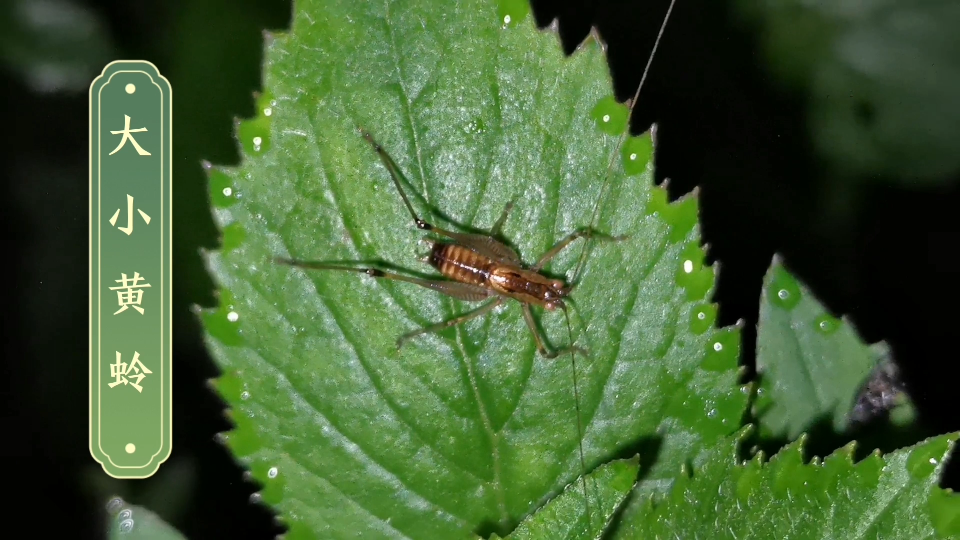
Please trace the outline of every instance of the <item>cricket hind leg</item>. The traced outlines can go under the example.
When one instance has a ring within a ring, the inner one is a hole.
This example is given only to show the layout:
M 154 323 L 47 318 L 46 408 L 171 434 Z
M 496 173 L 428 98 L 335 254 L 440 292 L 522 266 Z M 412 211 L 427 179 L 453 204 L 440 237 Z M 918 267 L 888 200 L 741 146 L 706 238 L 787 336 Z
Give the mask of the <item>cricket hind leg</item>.
M 487 235 L 460 233 L 449 231 L 434 225 L 421 218 L 414 209 L 400 181 L 401 175 L 399 168 L 383 147 L 364 129 L 359 128 L 360 133 L 372 146 L 387 169 L 395 186 L 398 191 L 405 206 L 418 229 L 429 231 L 451 239 L 496 261 L 516 264 L 521 262 L 516 252 L 504 244 Z M 494 229 L 497 235 L 514 203 L 509 202 L 495 225 Z
M 369 267 L 352 267 L 335 264 L 305 261 L 281 258 L 276 258 L 277 263 L 308 269 L 346 271 L 365 274 L 371 277 L 411 283 L 436 291 L 456 299 L 471 302 L 477 302 L 488 298 L 492 295 L 491 291 L 478 286 L 460 282 L 445 280 L 433 280 L 413 277 Z M 449 327 L 461 324 L 486 313 L 502 303 L 502 296 L 467 314 L 405 334 L 397 339 L 397 349 L 401 348 L 404 343 L 412 338 L 425 333 L 434 333 Z
M 474 310 L 448 320 L 444 321 L 410 332 L 399 337 L 397 341 L 397 348 L 400 349 L 407 342 L 417 336 L 429 333 L 436 333 L 445 329 L 465 323 L 473 319 L 485 315 L 503 303 L 503 298 L 499 297 Z
M 475 302 L 488 298 L 492 293 L 488 290 L 475 285 L 447 280 L 435 280 L 409 276 L 370 267 L 355 267 L 319 262 L 305 261 L 283 258 L 275 258 L 276 263 L 307 269 L 343 271 L 366 274 L 371 277 L 396 281 L 401 281 L 418 285 L 464 301 Z

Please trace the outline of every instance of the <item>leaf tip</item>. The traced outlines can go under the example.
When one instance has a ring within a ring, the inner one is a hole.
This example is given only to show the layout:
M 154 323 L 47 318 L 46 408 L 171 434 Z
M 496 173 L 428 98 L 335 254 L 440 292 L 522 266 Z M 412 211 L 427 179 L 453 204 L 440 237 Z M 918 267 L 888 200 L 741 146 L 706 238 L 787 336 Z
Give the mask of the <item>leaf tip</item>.
M 592 26 L 590 30 L 583 40 L 579 43 L 575 49 L 574 54 L 587 49 L 596 44 L 602 55 L 607 53 L 607 45 L 600 35 L 596 27 Z M 629 102 L 626 107 L 630 107 Z M 554 18 L 554 22 L 558 21 Z

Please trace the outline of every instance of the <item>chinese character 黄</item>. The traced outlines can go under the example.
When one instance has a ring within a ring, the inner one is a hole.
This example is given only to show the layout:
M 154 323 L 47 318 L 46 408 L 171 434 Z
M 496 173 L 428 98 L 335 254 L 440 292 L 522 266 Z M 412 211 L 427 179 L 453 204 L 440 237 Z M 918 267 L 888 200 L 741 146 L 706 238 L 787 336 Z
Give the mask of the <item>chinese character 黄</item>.
M 143 292 L 142 288 L 147 288 L 152 286 L 146 283 L 140 284 L 143 279 L 136 271 L 132 279 L 127 277 L 127 274 L 121 273 L 121 280 L 114 280 L 122 285 L 108 288 L 117 291 L 119 310 L 114 313 L 115 315 L 127 310 L 131 306 L 141 314 L 144 314 L 144 309 L 140 306 L 142 299 Z

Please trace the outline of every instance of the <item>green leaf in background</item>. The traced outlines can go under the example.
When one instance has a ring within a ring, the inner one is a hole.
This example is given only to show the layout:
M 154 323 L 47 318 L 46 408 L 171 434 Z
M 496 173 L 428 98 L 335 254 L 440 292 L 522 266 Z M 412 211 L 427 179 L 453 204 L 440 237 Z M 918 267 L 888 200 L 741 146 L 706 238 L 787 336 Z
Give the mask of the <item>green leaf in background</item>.
M 128 504 L 119 497 L 112 497 L 107 504 L 107 533 L 109 540 L 184 540 L 184 538 L 178 531 L 152 512 L 141 506 L 132 505 Z
M 737 462 L 738 437 L 731 437 L 702 468 L 695 468 L 692 475 L 681 476 L 666 499 L 655 504 L 648 502 L 644 513 L 625 525 L 628 530 L 643 531 L 632 538 L 700 538 L 723 539 L 763 538 L 790 539 L 837 538 L 850 539 L 899 539 L 960 538 L 960 497 L 937 487 L 937 480 L 958 434 L 950 434 L 932 438 L 914 446 L 881 456 L 877 451 L 858 463 L 853 462 L 853 443 L 822 460 L 816 458 L 806 464 L 802 454 L 804 439 L 789 445 L 766 462 L 762 452 L 749 461 Z
M 587 226 L 618 139 L 626 127 L 626 109 L 615 102 L 602 47 L 590 40 L 572 57 L 564 57 L 556 34 L 536 30 L 526 2 L 478 0 L 448 3 L 297 2 L 291 32 L 268 41 L 258 117 L 239 123 L 238 135 L 244 156 L 239 168 L 208 167 L 214 213 L 222 232 L 222 248 L 206 259 L 219 288 L 220 308 L 201 313 L 209 349 L 224 373 L 215 383 L 237 427 L 222 438 L 262 487 L 258 499 L 271 506 L 291 529 L 288 538 L 462 538 L 508 532 L 582 474 L 569 356 L 547 361 L 539 355 L 514 301 L 483 319 L 413 340 L 398 353 L 394 341 L 405 332 L 464 313 L 474 306 L 407 283 L 378 281 L 357 274 L 301 270 L 272 263 L 275 256 L 320 261 L 380 261 L 426 275 L 432 272 L 416 259 L 420 238 L 378 157 L 356 131 L 362 125 L 386 148 L 406 177 L 414 207 L 437 226 L 488 230 L 509 200 L 517 203 L 502 231 L 528 264 L 571 231 Z M 644 466 L 636 492 L 664 491 L 684 462 L 699 463 L 707 449 L 739 428 L 748 395 L 738 384 L 739 328 L 715 329 L 716 306 L 708 302 L 715 278 L 699 244 L 695 197 L 668 204 L 666 192 L 653 186 L 650 136 L 627 139 L 617 155 L 597 229 L 629 240 L 595 245 L 571 299 L 573 338 L 591 353 L 577 361 L 587 471 L 611 460 L 639 454 Z M 537 315 L 553 346 L 569 342 L 562 314 Z M 549 274 L 569 278 L 581 252 L 578 243 L 548 264 Z M 584 512 L 560 509 L 559 518 L 575 523 Z
M 760 381 L 753 410 L 759 421 L 761 437 L 795 439 L 821 419 L 830 419 L 834 431 L 841 432 L 847 428 L 858 394 L 888 348 L 883 342 L 869 346 L 863 344 L 853 327 L 844 319 L 834 318 L 782 264 L 779 258 L 775 257 L 764 280 L 759 315 L 756 368 Z
M 956 142 L 960 137 L 960 77 L 960 32 L 960 4 L 953 2 L 916 2 L 912 0 L 870 0 L 847 4 L 795 1 L 779 2 L 741 2 L 741 13 L 754 22 L 769 70 L 790 88 L 803 91 L 808 97 L 811 139 L 821 153 L 841 172 L 856 178 L 900 177 L 919 184 L 950 178 L 960 167 L 960 153 L 956 152 Z
M 579 483 L 569 485 L 562 493 L 520 524 L 507 538 L 507 540 L 534 540 L 539 539 L 550 540 L 560 538 L 599 538 L 610 518 L 633 488 L 639 467 L 636 458 L 629 460 L 619 460 L 600 466 L 587 477 L 590 494 L 600 501 L 601 507 L 591 511 L 592 517 L 589 523 L 584 515 L 583 520 L 571 521 L 570 517 L 584 510 L 582 492 Z M 500 538 L 495 534 L 492 539 Z

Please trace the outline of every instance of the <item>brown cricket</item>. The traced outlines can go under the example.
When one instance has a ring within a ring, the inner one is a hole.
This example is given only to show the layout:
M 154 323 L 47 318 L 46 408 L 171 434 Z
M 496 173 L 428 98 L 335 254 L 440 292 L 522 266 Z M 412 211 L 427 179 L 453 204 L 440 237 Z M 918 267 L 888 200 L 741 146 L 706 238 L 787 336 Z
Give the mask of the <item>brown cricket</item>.
M 401 184 L 399 170 L 389 154 L 363 129 L 358 130 L 373 147 L 388 171 L 417 228 L 444 238 L 425 238 L 431 245 L 430 254 L 422 260 L 438 270 L 444 279 L 426 279 L 408 276 L 374 268 L 363 268 L 279 258 L 278 263 L 310 269 L 337 270 L 364 273 L 372 277 L 408 282 L 428 288 L 463 301 L 476 302 L 492 298 L 488 303 L 466 314 L 399 336 L 397 343 L 398 348 L 411 338 L 427 333 L 434 333 L 484 315 L 503 303 L 504 299 L 515 299 L 521 304 L 525 321 L 536 342 L 538 352 L 548 359 L 584 349 L 572 345 L 558 350 L 551 350 L 534 322 L 531 306 L 538 306 L 550 311 L 567 309 L 564 300 L 572 289 L 563 280 L 549 277 L 539 273 L 544 265 L 577 239 L 590 236 L 605 240 L 622 240 L 624 237 L 608 237 L 595 234 L 586 229 L 573 232 L 543 254 L 533 266 L 525 268 L 518 254 L 510 247 L 496 239 L 513 205 L 508 203 L 488 235 L 448 231 L 421 219 L 412 206 Z

